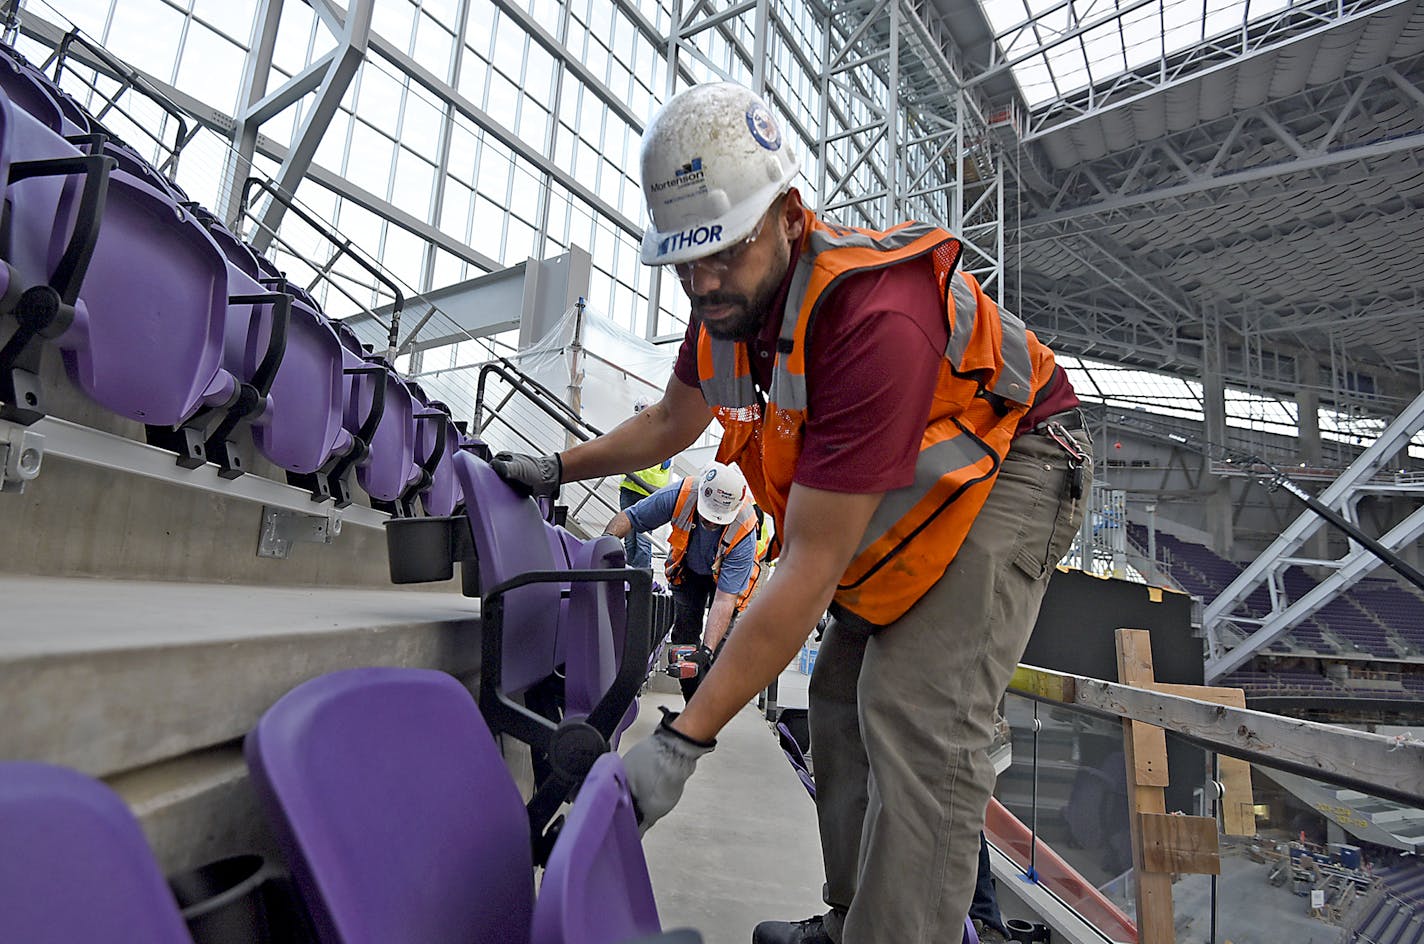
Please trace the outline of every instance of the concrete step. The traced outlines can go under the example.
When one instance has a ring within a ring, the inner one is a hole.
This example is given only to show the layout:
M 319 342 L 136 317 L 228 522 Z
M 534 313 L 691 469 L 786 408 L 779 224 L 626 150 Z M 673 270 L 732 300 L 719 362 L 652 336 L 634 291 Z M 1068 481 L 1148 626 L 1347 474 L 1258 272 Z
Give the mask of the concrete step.
M 478 674 L 480 651 L 478 603 L 457 594 L 363 589 L 307 589 L 68 578 L 0 578 L 0 681 L 5 721 L 0 727 L 0 758 L 36 760 L 65 765 L 109 781 L 138 813 L 165 869 L 174 871 L 244 849 L 260 834 L 240 754 L 240 741 L 268 706 L 301 681 L 344 668 L 379 665 L 439 668 L 466 679 Z

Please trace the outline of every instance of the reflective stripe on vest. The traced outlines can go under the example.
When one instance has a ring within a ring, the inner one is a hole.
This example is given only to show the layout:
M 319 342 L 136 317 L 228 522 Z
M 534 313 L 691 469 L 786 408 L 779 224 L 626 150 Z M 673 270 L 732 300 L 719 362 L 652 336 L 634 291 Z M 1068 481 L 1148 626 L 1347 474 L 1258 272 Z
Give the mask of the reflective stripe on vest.
M 927 257 L 945 303 L 947 341 L 944 356 L 951 370 L 940 373 L 912 484 L 884 495 L 839 585 L 835 602 L 872 623 L 886 625 L 904 613 L 941 575 L 956 554 L 997 475 L 1018 423 L 1041 382 L 1053 374 L 1053 356 L 1012 313 L 1002 310 L 980 290 L 974 276 L 956 271 L 961 244 L 945 231 L 914 222 L 883 233 L 842 228 L 821 223 L 808 210 L 806 233 L 783 310 L 768 402 L 750 405 L 755 395 L 745 344 L 713 340 L 704 328 L 698 335 L 698 360 L 703 394 L 725 431 L 717 460 L 739 464 L 759 505 L 784 530 L 786 504 L 799 455 L 807 401 L 806 360 L 809 332 L 820 304 L 844 277 Z

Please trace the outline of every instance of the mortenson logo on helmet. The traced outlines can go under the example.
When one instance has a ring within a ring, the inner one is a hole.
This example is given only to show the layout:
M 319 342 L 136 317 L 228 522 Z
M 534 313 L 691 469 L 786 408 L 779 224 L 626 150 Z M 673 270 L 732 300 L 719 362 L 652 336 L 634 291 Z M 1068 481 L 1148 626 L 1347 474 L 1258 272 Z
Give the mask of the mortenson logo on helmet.
M 722 225 L 718 225 L 700 226 L 680 232 L 664 238 L 659 243 L 657 254 L 661 256 L 688 248 L 722 241 Z
M 672 187 L 679 187 L 700 182 L 704 179 L 701 157 L 697 157 L 675 170 L 673 178 L 651 184 L 651 192 L 659 192 Z

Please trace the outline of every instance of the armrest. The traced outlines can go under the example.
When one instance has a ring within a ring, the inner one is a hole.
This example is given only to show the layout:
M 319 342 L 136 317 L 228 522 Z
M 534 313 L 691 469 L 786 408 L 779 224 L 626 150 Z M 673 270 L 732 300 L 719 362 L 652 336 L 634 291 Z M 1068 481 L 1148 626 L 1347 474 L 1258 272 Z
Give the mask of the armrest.
M 488 709 L 487 718 L 527 744 L 541 745 L 548 741 L 556 726 L 505 696 L 502 689 L 503 597 L 511 590 L 538 583 L 570 583 L 590 581 L 633 585 L 640 599 L 629 605 L 620 668 L 612 684 L 586 721 L 607 740 L 642 685 L 648 642 L 648 601 L 651 578 L 649 571 L 632 568 L 576 570 L 531 571 L 502 582 L 484 594 L 481 613 L 482 623 L 481 708 Z
M 373 365 L 343 369 L 343 375 L 380 375 L 383 381 L 372 384 L 372 401 L 369 414 L 361 423 L 355 437 L 368 447 L 383 416 L 386 386 L 383 380 L 386 371 L 385 367 Z
M 260 397 L 266 397 L 269 393 L 278 368 L 285 353 L 293 297 L 283 291 L 258 294 L 229 296 L 229 304 L 248 304 L 264 307 L 270 306 L 269 319 L 269 343 L 262 359 L 256 368 L 250 382 L 257 390 Z

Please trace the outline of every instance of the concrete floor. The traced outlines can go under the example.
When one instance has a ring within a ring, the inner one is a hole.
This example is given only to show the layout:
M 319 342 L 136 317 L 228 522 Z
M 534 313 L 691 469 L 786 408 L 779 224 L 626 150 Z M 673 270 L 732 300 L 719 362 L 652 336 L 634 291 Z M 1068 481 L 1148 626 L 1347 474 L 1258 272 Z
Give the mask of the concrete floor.
M 774 733 L 753 704 L 748 706 L 721 733 L 716 751 L 701 760 L 678 807 L 645 835 L 644 845 L 663 928 L 692 927 L 701 932 L 706 944 L 748 944 L 755 924 L 766 919 L 796 920 L 825 911 L 820 897 L 823 880 L 814 805 L 778 745 Z M 638 719 L 622 740 L 624 750 L 649 734 L 661 716 L 658 706 L 679 710 L 682 696 L 649 691 L 642 697 Z

